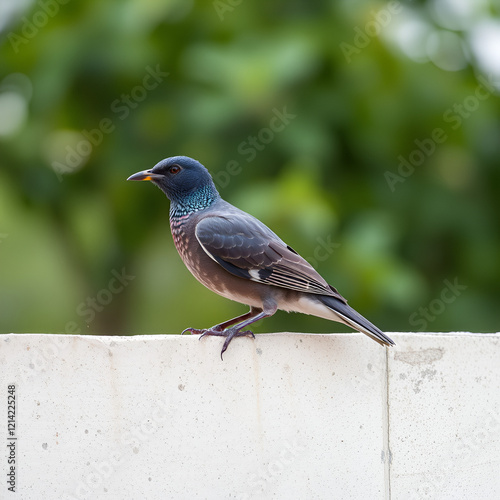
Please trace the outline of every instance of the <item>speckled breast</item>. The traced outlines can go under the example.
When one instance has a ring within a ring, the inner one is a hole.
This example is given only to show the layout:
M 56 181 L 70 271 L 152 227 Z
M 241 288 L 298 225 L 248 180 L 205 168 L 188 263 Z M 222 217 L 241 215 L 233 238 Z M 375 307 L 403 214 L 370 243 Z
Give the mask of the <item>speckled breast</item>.
M 170 219 L 170 225 L 174 243 L 178 252 L 183 260 L 186 261 L 186 257 L 188 257 L 189 252 L 188 248 L 189 240 L 185 230 L 185 226 L 190 216 L 190 214 L 185 215 L 173 218 Z

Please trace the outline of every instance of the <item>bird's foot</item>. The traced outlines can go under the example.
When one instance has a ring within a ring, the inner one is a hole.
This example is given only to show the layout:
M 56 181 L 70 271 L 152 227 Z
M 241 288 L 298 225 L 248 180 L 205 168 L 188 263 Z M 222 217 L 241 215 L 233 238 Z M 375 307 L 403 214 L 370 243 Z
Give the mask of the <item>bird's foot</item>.
M 249 336 L 255 339 L 255 335 L 249 330 L 244 331 L 240 331 L 237 326 L 228 328 L 222 332 L 221 332 L 226 338 L 223 345 L 221 352 L 221 360 L 223 360 L 223 354 L 227 349 L 232 339 L 236 337 Z
M 216 328 L 218 327 L 213 327 L 209 329 L 197 329 L 189 327 L 182 331 L 181 334 L 182 335 L 187 332 L 189 332 L 193 335 L 200 335 L 200 338 L 205 335 L 222 336 L 226 336 L 222 334 L 223 330 Z
M 225 339 L 221 353 L 221 360 L 224 353 L 227 349 L 232 339 L 236 337 L 251 336 L 249 337 L 255 338 L 255 335 L 249 330 L 244 331 L 240 331 L 237 326 L 228 328 L 222 330 L 216 327 L 208 329 L 200 329 L 188 328 L 183 331 L 182 334 L 189 331 L 192 334 L 196 334 L 200 335 L 199 340 L 205 336 L 214 336 L 225 337 Z

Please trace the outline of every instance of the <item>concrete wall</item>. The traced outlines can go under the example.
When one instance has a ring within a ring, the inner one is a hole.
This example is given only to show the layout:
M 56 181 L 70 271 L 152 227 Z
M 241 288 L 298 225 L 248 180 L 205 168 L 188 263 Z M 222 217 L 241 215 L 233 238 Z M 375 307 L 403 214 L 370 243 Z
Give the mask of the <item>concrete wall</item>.
M 4 335 L 0 337 L 1 423 L 4 444 L 1 456 L 0 498 L 41 499 L 311 499 L 500 499 L 500 334 L 390 334 L 398 345 L 389 351 L 361 335 L 318 335 L 281 333 L 234 340 L 221 362 L 219 357 L 222 339 L 172 336 L 106 337 L 39 335 Z M 8 436 L 8 387 L 15 384 L 15 434 Z M 9 458 L 15 457 L 15 493 L 9 492 Z

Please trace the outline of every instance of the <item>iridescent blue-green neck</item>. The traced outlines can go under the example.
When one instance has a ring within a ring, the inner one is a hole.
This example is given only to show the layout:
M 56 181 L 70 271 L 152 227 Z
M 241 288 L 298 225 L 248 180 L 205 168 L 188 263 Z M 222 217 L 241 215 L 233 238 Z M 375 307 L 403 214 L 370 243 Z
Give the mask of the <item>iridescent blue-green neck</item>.
M 171 199 L 170 208 L 170 218 L 179 218 L 209 207 L 221 197 L 212 183 L 199 188 L 197 190 L 178 198 Z

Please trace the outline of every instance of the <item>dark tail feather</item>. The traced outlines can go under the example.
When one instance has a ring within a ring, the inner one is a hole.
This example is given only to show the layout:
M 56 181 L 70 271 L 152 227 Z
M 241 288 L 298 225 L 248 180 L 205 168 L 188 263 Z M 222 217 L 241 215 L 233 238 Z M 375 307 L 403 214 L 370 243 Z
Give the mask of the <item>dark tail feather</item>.
M 324 304 L 335 312 L 350 327 L 367 335 L 380 344 L 389 346 L 396 345 L 393 341 L 379 329 L 351 307 L 337 298 L 332 296 L 318 295 L 317 298 Z

